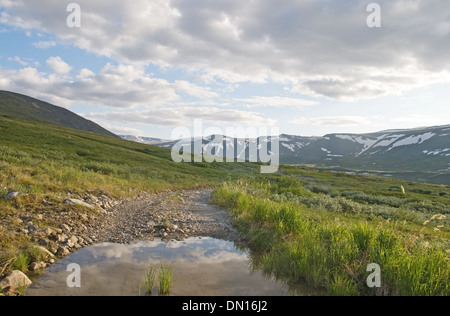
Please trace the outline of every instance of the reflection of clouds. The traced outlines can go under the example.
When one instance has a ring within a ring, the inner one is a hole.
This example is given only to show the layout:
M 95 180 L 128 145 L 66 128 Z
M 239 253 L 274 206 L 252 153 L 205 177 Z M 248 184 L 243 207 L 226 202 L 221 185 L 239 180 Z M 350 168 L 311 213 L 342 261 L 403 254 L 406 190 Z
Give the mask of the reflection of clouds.
M 166 243 L 159 240 L 148 242 L 139 242 L 131 245 L 111 244 L 101 244 L 86 248 L 76 253 L 72 254 L 48 269 L 44 276 L 34 285 L 35 289 L 29 292 L 40 295 L 135 295 L 146 269 L 150 266 L 157 266 L 160 262 L 173 265 L 175 272 L 174 280 L 176 287 L 174 295 L 201 295 L 213 293 L 220 295 L 271 293 L 276 295 L 278 287 L 271 282 L 267 282 L 259 277 L 251 274 L 248 262 L 248 253 L 237 250 L 233 243 L 209 238 L 193 238 L 182 241 Z M 65 283 L 67 262 L 75 262 L 82 267 L 82 290 L 68 289 Z
M 76 260 L 85 262 L 86 263 L 116 260 L 123 262 L 138 263 L 157 261 L 184 262 L 189 262 L 210 263 L 237 260 L 241 261 L 246 259 L 246 253 L 236 249 L 233 243 L 211 238 L 192 238 L 182 241 L 172 241 L 167 243 L 160 240 L 140 242 L 130 245 L 106 243 L 93 246 L 84 249 L 85 254 Z
M 86 248 L 93 256 L 96 259 L 103 259 L 101 260 L 110 259 L 119 259 L 123 257 L 129 256 L 133 253 L 133 249 L 126 245 L 112 244 L 101 244 Z

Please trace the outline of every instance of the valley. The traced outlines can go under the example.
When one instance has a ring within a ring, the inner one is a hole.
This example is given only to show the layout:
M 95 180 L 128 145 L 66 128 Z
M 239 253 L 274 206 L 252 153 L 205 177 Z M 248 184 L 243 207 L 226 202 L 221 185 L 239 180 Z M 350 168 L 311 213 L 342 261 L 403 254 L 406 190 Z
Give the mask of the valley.
M 42 273 L 68 256 L 107 242 L 120 245 L 157 239 L 163 242 L 188 240 L 202 237 L 234 242 L 248 247 L 253 269 L 285 286 L 293 293 L 305 285 L 309 294 L 326 293 L 330 295 L 390 295 L 449 296 L 450 186 L 443 184 L 415 182 L 420 176 L 426 182 L 433 170 L 448 162 L 446 127 L 436 127 L 410 131 L 393 131 L 364 137 L 339 134 L 305 140 L 301 147 L 299 137 L 280 135 L 285 161 L 292 149 L 309 147 L 307 152 L 321 159 L 337 159 L 344 165 L 354 160 L 358 170 L 304 160 L 304 165 L 284 163 L 275 174 L 260 174 L 261 164 L 248 162 L 230 163 L 207 162 L 175 163 L 171 158 L 170 144 L 149 145 L 42 121 L 13 116 L 11 111 L 0 115 L 0 278 L 18 270 L 35 280 Z M 383 277 L 382 287 L 373 289 L 365 286 L 366 268 L 371 263 L 379 263 Z M 389 159 L 392 166 L 416 162 L 414 167 L 389 168 L 378 172 L 357 164 L 366 154 L 387 167 Z M 4 295 L 25 295 L 25 289 L 2 288 Z M 435 175 L 445 181 L 449 175 L 438 171 Z M 388 158 L 378 157 L 378 150 L 383 150 Z

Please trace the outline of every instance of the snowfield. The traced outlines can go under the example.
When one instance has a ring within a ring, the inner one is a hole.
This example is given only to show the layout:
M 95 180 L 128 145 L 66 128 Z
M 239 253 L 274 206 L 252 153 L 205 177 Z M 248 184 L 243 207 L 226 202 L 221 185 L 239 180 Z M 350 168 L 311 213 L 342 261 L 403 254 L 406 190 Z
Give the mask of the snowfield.
M 413 136 L 403 139 L 393 144 L 391 148 L 388 149 L 388 151 L 392 150 L 394 148 L 403 146 L 421 144 L 430 139 L 436 135 L 435 133 L 430 132 L 421 135 Z

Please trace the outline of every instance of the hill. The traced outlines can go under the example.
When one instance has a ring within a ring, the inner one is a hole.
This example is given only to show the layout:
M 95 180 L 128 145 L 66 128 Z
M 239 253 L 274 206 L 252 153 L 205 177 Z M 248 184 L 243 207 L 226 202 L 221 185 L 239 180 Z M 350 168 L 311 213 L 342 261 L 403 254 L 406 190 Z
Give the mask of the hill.
M 82 117 L 66 109 L 23 95 L 6 91 L 0 91 L 0 115 L 16 118 L 28 120 L 38 121 L 43 123 L 59 125 L 75 129 L 113 137 L 117 137 L 117 136 L 97 124 Z

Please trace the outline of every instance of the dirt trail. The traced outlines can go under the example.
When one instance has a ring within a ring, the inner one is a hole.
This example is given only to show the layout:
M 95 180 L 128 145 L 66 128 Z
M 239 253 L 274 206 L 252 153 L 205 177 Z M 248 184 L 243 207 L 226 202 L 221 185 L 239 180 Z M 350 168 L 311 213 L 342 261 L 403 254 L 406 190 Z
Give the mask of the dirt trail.
M 137 198 L 124 201 L 115 207 L 90 228 L 90 234 L 95 235 L 97 243 L 102 242 L 129 243 L 139 240 L 151 240 L 155 238 L 169 239 L 179 239 L 202 236 L 215 238 L 238 242 L 243 241 L 237 231 L 232 225 L 232 219 L 227 211 L 210 204 L 212 190 L 195 190 L 191 191 L 167 192 L 154 195 L 142 195 Z

